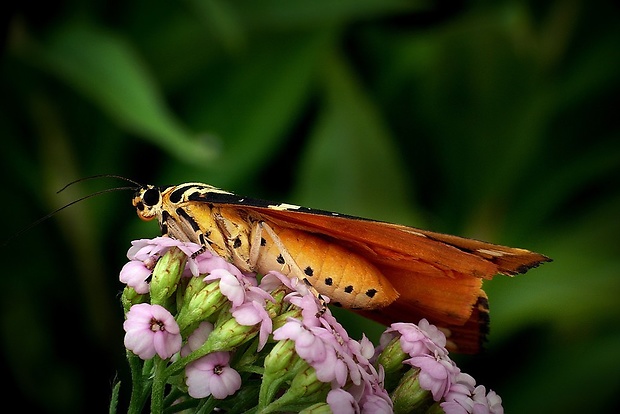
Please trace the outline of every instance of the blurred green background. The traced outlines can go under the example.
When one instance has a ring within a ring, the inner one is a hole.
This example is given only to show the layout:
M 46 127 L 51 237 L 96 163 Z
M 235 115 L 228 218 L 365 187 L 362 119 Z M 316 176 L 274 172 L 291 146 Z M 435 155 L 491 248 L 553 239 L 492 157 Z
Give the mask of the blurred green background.
M 516 278 L 499 277 L 485 285 L 490 297 L 492 325 L 486 354 L 458 358 L 463 370 L 502 395 L 507 413 L 618 412 L 620 384 L 620 126 L 617 106 L 620 89 L 620 8 L 607 1 L 484 1 L 320 0 L 187 0 L 178 2 L 102 1 L 23 2 L 5 7 L 0 114 L 2 198 L 2 231 L 4 240 L 51 211 L 82 196 L 127 183 L 110 179 L 84 182 L 56 194 L 69 181 L 95 174 L 110 173 L 157 185 L 202 181 L 242 194 L 379 219 L 531 249 L 552 257 L 555 261 Z M 157 225 L 138 221 L 130 203 L 131 191 L 108 193 L 77 204 L 8 241 L 2 248 L 2 296 L 0 302 L 2 372 L 9 381 L 2 393 L 21 409 L 68 413 L 105 411 L 113 381 L 128 380 L 124 352 L 118 274 L 132 239 L 157 235 Z M 376 338 L 376 328 L 350 324 L 351 332 L 369 331 Z

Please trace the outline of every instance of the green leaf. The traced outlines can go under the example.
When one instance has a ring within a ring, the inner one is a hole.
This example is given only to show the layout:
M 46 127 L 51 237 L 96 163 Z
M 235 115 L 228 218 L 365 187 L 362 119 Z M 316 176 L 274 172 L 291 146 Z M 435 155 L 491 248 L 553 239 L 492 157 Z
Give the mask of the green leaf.
M 403 222 L 412 221 L 411 208 L 408 202 L 409 186 L 406 180 L 402 161 L 399 157 L 389 132 L 386 128 L 377 109 L 365 94 L 350 70 L 340 56 L 332 54 L 323 63 L 322 79 L 325 96 L 325 109 L 321 112 L 300 166 L 296 200 L 304 205 L 323 203 L 320 207 L 336 211 L 376 218 L 388 219 Z
M 35 52 L 44 65 L 78 91 L 86 96 L 125 130 L 136 134 L 161 147 L 166 151 L 187 162 L 202 163 L 212 160 L 216 155 L 214 149 L 196 136 L 190 133 L 168 108 L 161 93 L 138 54 L 126 40 L 113 32 L 86 25 L 67 25 L 60 30 Z
M 317 57 L 328 37 L 324 32 L 292 36 L 279 40 L 267 39 L 257 43 L 253 49 L 217 74 L 207 78 L 208 83 L 195 86 L 195 95 L 191 97 L 188 117 L 195 127 L 209 131 L 218 139 L 221 146 L 221 156 L 202 168 L 211 173 L 213 182 L 225 188 L 232 188 L 251 176 L 279 150 L 288 130 L 307 100 L 310 89 L 312 76 L 315 72 Z
M 267 27 L 292 28 L 324 26 L 372 16 L 376 17 L 384 14 L 413 11 L 429 4 L 427 1 L 389 0 L 343 0 L 339 1 L 325 0 L 297 0 L 292 2 L 284 0 L 237 0 L 232 3 L 242 18 L 249 24 L 256 26 Z

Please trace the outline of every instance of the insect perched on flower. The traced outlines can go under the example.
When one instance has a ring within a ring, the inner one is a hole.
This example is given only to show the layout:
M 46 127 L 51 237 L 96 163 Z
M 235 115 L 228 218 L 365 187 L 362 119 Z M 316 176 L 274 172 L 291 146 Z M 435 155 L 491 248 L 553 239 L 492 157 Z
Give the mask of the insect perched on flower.
M 178 240 L 196 243 L 203 247 L 193 255 L 208 251 L 226 259 L 244 272 L 266 273 L 275 270 L 289 277 L 302 280 L 330 303 L 352 309 L 385 324 L 396 322 L 417 322 L 423 317 L 447 330 L 449 345 L 458 352 L 478 352 L 488 328 L 488 305 L 486 295 L 482 289 L 482 281 L 499 273 L 509 275 L 521 273 L 550 259 L 538 253 L 419 229 L 287 204 L 280 204 L 244 197 L 201 183 L 187 183 L 175 186 L 140 186 L 132 199 L 138 215 L 143 220 L 158 219 L 162 235 Z

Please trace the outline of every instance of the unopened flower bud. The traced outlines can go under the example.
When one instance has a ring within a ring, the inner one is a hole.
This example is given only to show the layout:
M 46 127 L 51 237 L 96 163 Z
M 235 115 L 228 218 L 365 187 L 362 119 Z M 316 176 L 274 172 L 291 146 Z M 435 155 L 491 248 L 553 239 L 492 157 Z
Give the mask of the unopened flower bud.
M 295 376 L 291 384 L 291 387 L 288 391 L 296 397 L 295 399 L 299 401 L 307 401 L 308 403 L 314 401 L 324 401 L 328 392 L 331 388 L 331 384 L 322 382 L 317 379 L 315 369 L 309 365 L 305 370 Z
M 309 407 L 300 411 L 299 413 L 302 414 L 332 414 L 333 411 L 331 409 L 328 403 L 318 403 L 313 405 Z
M 284 340 L 278 342 L 265 358 L 263 378 L 260 391 L 260 401 L 266 403 L 271 402 L 284 383 L 294 377 L 301 370 L 307 368 L 307 363 L 298 356 L 295 350 L 295 342 L 291 340 Z
M 410 356 L 404 352 L 401 347 L 399 338 L 397 337 L 389 342 L 382 351 L 376 362 L 383 366 L 386 374 L 387 375 L 400 371 L 403 367 L 403 361 Z
M 126 286 L 123 290 L 121 298 L 121 301 L 125 315 L 133 305 L 145 302 L 148 300 L 148 295 L 138 294 L 133 287 Z
M 211 351 L 229 351 L 248 341 L 258 334 L 259 329 L 258 325 L 245 326 L 238 323 L 232 315 L 227 311 L 222 311 L 222 316 L 215 325 L 214 329 L 209 336 L 206 343 Z
M 282 376 L 291 370 L 293 362 L 297 359 L 299 359 L 295 351 L 295 342 L 291 340 L 284 340 L 276 343 L 276 344 L 265 358 L 264 365 L 265 369 L 264 376 L 272 375 L 277 376 Z
M 151 303 L 156 304 L 164 304 L 166 300 L 176 291 L 177 285 L 185 267 L 187 259 L 187 255 L 177 248 L 171 248 L 160 258 L 155 266 L 150 286 Z
M 324 402 L 328 393 L 331 388 L 331 384 L 322 382 L 317 379 L 315 369 L 304 362 L 306 368 L 300 371 L 293 379 L 290 386 L 283 395 L 269 406 L 270 411 L 287 411 L 298 412 L 307 406 L 315 404 L 319 402 Z
M 219 282 L 215 281 L 207 284 L 200 277 L 191 277 L 185 289 L 177 319 L 179 325 L 184 334 L 188 328 L 192 330 L 201 322 L 221 309 L 227 301 L 226 297 L 220 292 L 219 286 Z
M 431 406 L 434 402 L 432 395 L 430 392 L 421 388 L 418 377 L 420 370 L 416 368 L 412 368 L 405 373 L 396 389 L 392 393 L 393 408 L 395 414 L 402 414 L 418 412 L 425 412 L 427 408 Z
M 271 296 L 275 300 L 266 302 L 266 309 L 272 319 L 277 316 L 285 312 L 287 307 L 290 307 L 290 305 L 284 301 L 284 297 L 290 292 L 284 288 L 279 288 L 271 292 Z

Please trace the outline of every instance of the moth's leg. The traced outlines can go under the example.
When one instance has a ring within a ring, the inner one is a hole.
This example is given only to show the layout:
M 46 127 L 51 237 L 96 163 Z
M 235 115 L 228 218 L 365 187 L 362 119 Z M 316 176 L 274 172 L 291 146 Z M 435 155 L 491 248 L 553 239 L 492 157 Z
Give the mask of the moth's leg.
M 252 234 L 252 240 L 250 254 L 250 265 L 255 268 L 260 256 L 260 250 L 263 245 L 262 231 L 265 231 L 269 236 L 284 259 L 285 265 L 289 266 L 289 274 L 294 275 L 300 275 L 302 280 L 312 294 L 319 299 L 321 306 L 318 317 L 319 316 L 326 312 L 326 302 L 323 296 L 316 290 L 308 279 L 304 275 L 303 271 L 293 258 L 284 244 L 270 225 L 265 222 L 256 222 Z
M 198 250 L 192 253 L 191 258 L 194 259 L 203 252 L 208 251 L 215 255 L 222 255 L 216 252 L 209 242 L 208 237 L 201 231 L 192 227 L 187 220 L 189 220 L 189 218 L 184 221 L 177 222 L 170 220 L 166 221 L 165 226 L 162 226 L 162 235 L 181 241 L 187 241 L 195 243 L 201 246 Z
M 196 252 L 192 253 L 191 258 L 194 259 L 199 255 L 207 251 L 216 256 L 220 256 L 206 240 L 204 236 L 204 234 L 200 233 L 199 236 L 200 243 L 201 247 Z

